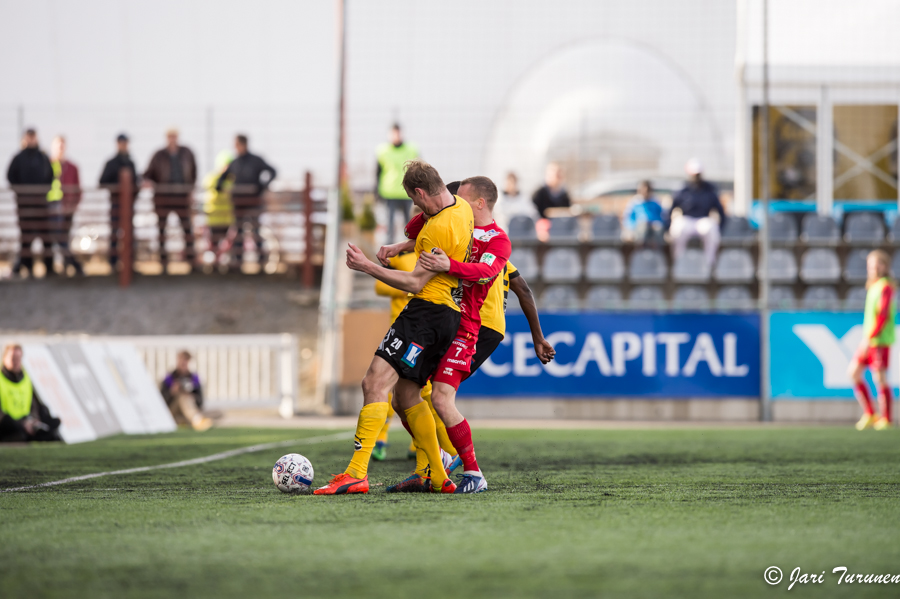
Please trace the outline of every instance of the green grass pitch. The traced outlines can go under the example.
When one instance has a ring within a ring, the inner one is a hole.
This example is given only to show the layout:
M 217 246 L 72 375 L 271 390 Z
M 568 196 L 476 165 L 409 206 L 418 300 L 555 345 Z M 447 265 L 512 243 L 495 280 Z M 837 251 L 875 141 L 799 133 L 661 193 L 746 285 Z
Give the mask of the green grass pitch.
M 279 456 L 294 449 L 312 460 L 318 484 L 345 466 L 353 447 L 348 440 L 247 454 L 204 465 L 111 477 L 0 495 L 0 597 L 415 597 L 638 597 L 899 596 L 900 585 L 839 585 L 830 569 L 845 565 L 852 573 L 900 573 L 900 431 L 859 433 L 849 428 L 612 430 L 478 430 L 475 437 L 480 462 L 491 487 L 478 496 L 389 495 L 378 485 L 366 496 L 323 497 L 282 495 L 271 482 L 271 467 Z M 81 474 L 188 459 L 258 443 L 324 435 L 322 431 L 231 429 L 198 434 L 186 431 L 151 437 L 118 437 L 76 446 L 54 445 L 0 448 L 0 488 L 33 484 Z M 388 462 L 371 464 L 370 481 L 379 485 L 398 481 L 412 466 L 405 459 L 405 432 L 396 428 Z M 825 583 L 787 588 L 789 572 L 797 566 L 810 573 L 826 572 Z M 783 569 L 786 581 L 772 588 L 763 581 L 763 571 L 771 565 Z

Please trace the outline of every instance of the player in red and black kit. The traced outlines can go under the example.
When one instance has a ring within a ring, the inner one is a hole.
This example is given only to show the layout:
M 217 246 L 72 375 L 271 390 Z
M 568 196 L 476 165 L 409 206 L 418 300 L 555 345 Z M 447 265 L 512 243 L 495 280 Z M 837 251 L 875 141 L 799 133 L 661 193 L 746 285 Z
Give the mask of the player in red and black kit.
M 456 337 L 433 374 L 432 402 L 437 413 L 446 426 L 447 433 L 464 465 L 463 477 L 457 488 L 457 493 L 476 493 L 486 490 L 487 484 L 476 460 L 470 426 L 455 406 L 455 396 L 460 383 L 469 376 L 481 326 L 480 310 L 497 276 L 502 272 L 511 252 L 511 244 L 507 235 L 494 221 L 492 212 L 498 196 L 497 188 L 488 177 L 472 177 L 460 182 L 458 194 L 471 205 L 474 217 L 473 243 L 468 262 L 452 261 L 438 249 L 419 257 L 424 268 L 438 272 L 445 272 L 459 279 L 463 286 L 460 324 Z M 407 235 L 414 239 L 424 222 L 424 217 L 416 216 L 407 226 Z

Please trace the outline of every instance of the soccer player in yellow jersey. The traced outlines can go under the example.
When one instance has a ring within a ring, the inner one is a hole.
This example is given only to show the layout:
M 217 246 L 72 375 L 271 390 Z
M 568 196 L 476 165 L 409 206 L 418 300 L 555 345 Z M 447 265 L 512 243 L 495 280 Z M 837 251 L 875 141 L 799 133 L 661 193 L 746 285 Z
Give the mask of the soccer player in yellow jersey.
M 347 263 L 350 268 L 366 273 L 414 295 L 388 331 L 378 348 L 362 383 L 364 403 L 359 415 L 354 442 L 355 452 L 346 470 L 314 493 L 321 495 L 365 493 L 369 490 L 368 465 L 376 440 L 388 414 L 388 395 L 393 388 L 399 406 L 403 409 L 409 431 L 426 453 L 431 466 L 431 483 L 433 491 L 452 493 L 457 487 L 446 475 L 436 435 L 435 422 L 426 402 L 419 395 L 438 362 L 453 342 L 460 320 L 461 285 L 456 277 L 426 270 L 419 263 L 411 273 L 393 271 L 369 261 L 359 249 L 350 244 L 347 251 Z M 474 226 L 472 209 L 466 201 L 450 193 L 435 168 L 420 159 L 408 162 L 402 185 L 412 200 L 429 218 L 416 240 L 415 254 L 431 253 L 436 247 L 457 261 L 466 261 L 470 250 Z

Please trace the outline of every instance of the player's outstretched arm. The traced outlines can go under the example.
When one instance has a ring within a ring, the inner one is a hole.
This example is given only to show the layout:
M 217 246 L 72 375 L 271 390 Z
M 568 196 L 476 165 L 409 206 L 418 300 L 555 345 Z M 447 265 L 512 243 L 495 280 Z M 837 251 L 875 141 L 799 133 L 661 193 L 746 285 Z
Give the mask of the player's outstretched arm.
M 415 250 L 415 239 L 383 246 L 379 250 L 376 256 L 383 266 L 390 266 L 390 258 L 394 257 L 404 252 L 410 252 Z
M 481 261 L 475 263 L 461 262 L 448 257 L 442 250 L 436 248 L 429 254 L 422 254 L 419 259 L 426 269 L 435 272 L 448 272 L 450 275 L 466 281 L 476 282 L 482 284 L 489 284 L 498 276 L 507 262 L 509 251 L 507 247 L 505 256 L 501 253 L 493 254 L 488 251 L 482 255 Z
M 347 266 L 352 269 L 369 275 L 393 287 L 409 293 L 417 294 L 422 290 L 427 282 L 437 274 L 426 270 L 418 264 L 412 272 L 399 271 L 386 268 L 368 260 L 362 251 L 352 243 L 348 243 L 347 256 Z
M 510 289 L 515 293 L 519 300 L 520 306 L 527 319 L 531 330 L 535 352 L 537 356 L 543 364 L 549 363 L 555 355 L 555 351 L 550 343 L 544 338 L 533 294 L 522 275 L 510 279 Z

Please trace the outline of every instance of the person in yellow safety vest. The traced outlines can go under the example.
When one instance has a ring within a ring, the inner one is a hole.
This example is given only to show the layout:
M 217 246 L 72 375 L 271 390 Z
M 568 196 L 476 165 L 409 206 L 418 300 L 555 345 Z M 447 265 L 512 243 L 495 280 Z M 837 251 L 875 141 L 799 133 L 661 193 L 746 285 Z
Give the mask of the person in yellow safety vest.
M 402 185 L 402 181 L 406 168 L 406 163 L 419 157 L 418 147 L 403 140 L 400 124 L 394 124 L 391 129 L 388 142 L 377 147 L 377 195 L 385 201 L 388 211 L 387 238 L 386 244 L 394 243 L 395 223 L 395 216 L 398 211 L 403 217 L 402 227 L 409 221 L 412 202 Z
M 58 430 L 61 423 L 58 418 L 54 418 L 40 400 L 27 373 L 22 368 L 22 347 L 17 344 L 10 344 L 4 348 L 2 356 L 2 368 L 0 368 L 0 442 L 48 441 L 59 440 Z
M 231 197 L 231 191 L 233 184 L 232 179 L 226 179 L 220 189 L 217 189 L 219 180 L 228 167 L 234 160 L 234 154 L 228 150 L 223 150 L 217 154 L 215 161 L 215 170 L 204 177 L 203 185 L 207 192 L 207 196 L 204 205 L 204 211 L 207 216 L 207 223 L 210 233 L 211 250 L 215 252 L 220 242 L 228 236 L 229 229 L 235 225 L 234 209 Z
M 48 209 L 50 215 L 52 239 L 45 242 L 44 261 L 48 275 L 54 274 L 52 252 L 50 248 L 53 241 L 57 243 L 64 260 L 64 267 L 72 265 L 76 276 L 84 276 L 81 264 L 76 260 L 70 249 L 70 235 L 75 212 L 81 199 L 79 172 L 77 166 L 65 158 L 66 142 L 64 136 L 57 136 L 52 140 L 50 156 L 53 178 L 50 190 L 47 194 Z

